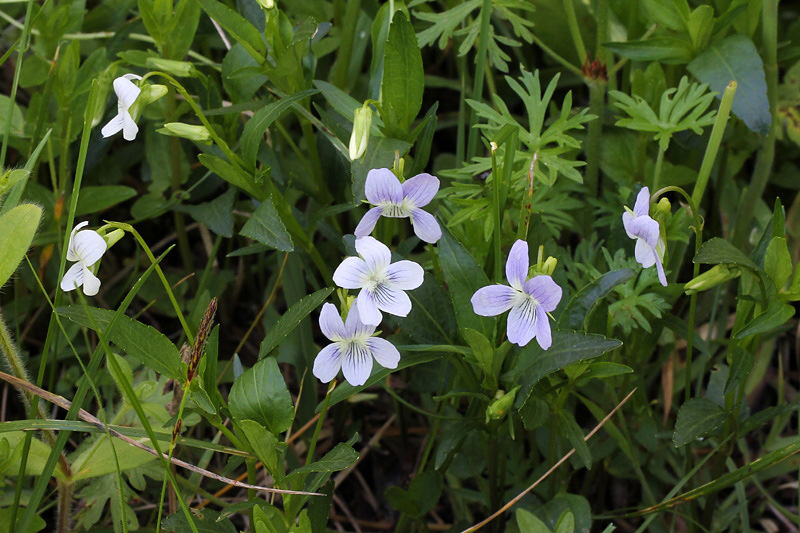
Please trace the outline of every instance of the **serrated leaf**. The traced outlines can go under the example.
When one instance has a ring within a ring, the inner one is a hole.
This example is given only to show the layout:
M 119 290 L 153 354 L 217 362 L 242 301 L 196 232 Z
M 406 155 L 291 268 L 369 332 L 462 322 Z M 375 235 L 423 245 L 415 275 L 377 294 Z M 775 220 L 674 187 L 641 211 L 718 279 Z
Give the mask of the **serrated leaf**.
M 679 411 L 673 435 L 673 444 L 677 447 L 685 445 L 701 437 L 707 436 L 723 425 L 727 415 L 726 411 L 707 398 L 693 398 L 683 405 Z
M 381 106 L 387 129 L 393 137 L 404 137 L 421 109 L 424 83 L 424 75 L 421 54 L 412 25 L 403 11 L 397 11 L 393 16 L 385 49 L 381 90 Z
M 181 211 L 188 213 L 193 219 L 208 226 L 213 232 L 223 237 L 228 238 L 232 237 L 234 228 L 233 209 L 236 191 L 232 187 L 212 201 L 195 205 L 187 205 L 181 206 Z
M 732 112 L 744 121 L 751 130 L 761 134 L 767 134 L 771 125 L 772 117 L 769 104 L 763 63 L 754 44 L 748 36 L 739 34 L 730 36 L 711 45 L 688 64 L 687 68 L 697 79 L 709 85 L 712 90 L 717 92 L 719 98 L 732 80 L 737 82 L 737 93 L 732 105 Z
M 577 330 L 583 328 L 586 319 L 598 302 L 607 295 L 617 286 L 631 279 L 636 274 L 633 270 L 625 268 L 609 272 L 588 284 L 574 295 L 559 318 L 558 325 L 564 329 Z
M 259 351 L 259 359 L 262 359 L 275 349 L 285 337 L 291 333 L 314 309 L 318 308 L 333 291 L 333 288 L 328 287 L 319 290 L 310 295 L 304 297 L 295 303 L 287 310 L 270 330 L 262 342 Z
M 294 246 L 291 237 L 285 227 L 273 203 L 271 198 L 266 198 L 258 207 L 251 217 L 242 228 L 240 234 L 255 240 L 267 246 L 283 251 L 290 252 L 294 250 Z
M 156 372 L 163 375 L 180 381 L 185 380 L 185 370 L 177 348 L 167 337 L 155 329 L 123 314 L 119 316 L 111 333 L 107 340 L 115 344 L 129 355 Z M 56 308 L 57 313 L 83 327 L 94 329 L 95 324 L 101 332 L 105 332 L 115 314 L 113 311 L 78 305 Z
M 770 241 L 767 247 L 764 266 L 766 273 L 773 281 L 779 290 L 783 287 L 792 275 L 793 266 L 786 239 L 783 237 L 773 237 Z
M 341 471 L 346 469 L 353 465 L 358 459 L 359 455 L 348 443 L 339 443 L 319 460 L 305 466 L 295 469 L 291 474 L 292 477 L 300 474 L 306 474 L 314 472 L 324 472 L 328 473 Z
M 705 264 L 733 264 L 745 267 L 756 272 L 758 268 L 744 253 L 727 241 L 721 238 L 716 237 L 704 242 L 699 251 L 693 260 L 694 263 Z
M 39 224 L 42 211 L 40 207 L 30 204 L 24 204 L 13 208 L 0 218 L 0 276 L 0 287 L 2 287 L 15 271 L 27 252 L 32 242 Z
M 199 154 L 198 159 L 200 163 L 226 181 L 248 193 L 250 196 L 259 201 L 264 201 L 268 196 L 255 182 L 252 175 L 248 174 L 224 160 L 216 156 L 205 154 Z
M 250 369 L 241 374 L 233 383 L 228 399 L 230 412 L 236 420 L 251 419 L 267 427 L 272 433 L 277 435 L 285 431 L 291 426 L 294 416 L 294 410 L 291 397 L 277 363 L 274 358 L 267 358 L 259 361 Z
M 766 310 L 754 318 L 733 335 L 733 339 L 742 339 L 750 336 L 768 332 L 784 324 L 794 316 L 795 312 L 794 307 L 779 300 L 772 300 Z

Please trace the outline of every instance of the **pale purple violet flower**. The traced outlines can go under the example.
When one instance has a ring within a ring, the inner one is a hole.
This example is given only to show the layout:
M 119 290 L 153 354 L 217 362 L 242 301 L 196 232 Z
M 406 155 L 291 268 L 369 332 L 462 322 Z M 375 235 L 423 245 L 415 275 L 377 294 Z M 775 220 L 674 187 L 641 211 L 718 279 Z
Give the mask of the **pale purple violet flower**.
M 648 187 L 643 187 L 638 194 L 633 211 L 627 209 L 622 215 L 623 224 L 627 234 L 630 238 L 636 240 L 635 251 L 635 260 L 645 268 L 649 268 L 655 264 L 660 283 L 664 286 L 668 286 L 662 262 L 665 246 L 660 234 L 659 223 L 649 216 L 650 193 Z
M 561 300 L 562 290 L 549 275 L 539 275 L 527 280 L 529 266 L 528 243 L 518 239 L 511 248 L 506 265 L 506 276 L 511 286 L 497 284 L 484 287 L 475 292 L 471 299 L 474 312 L 482 316 L 495 316 L 510 310 L 507 322 L 507 335 L 510 342 L 523 347 L 535 337 L 542 349 L 547 350 L 552 344 L 551 329 L 547 313 L 553 311 Z
M 428 243 L 435 243 L 440 239 L 442 234 L 440 226 L 433 216 L 421 208 L 429 203 L 438 191 L 440 183 L 436 177 L 426 173 L 419 174 L 401 183 L 391 170 L 385 168 L 369 170 L 365 185 L 365 194 L 368 201 L 375 206 L 366 213 L 359 223 L 354 232 L 357 238 L 368 236 L 373 230 L 380 216 L 396 218 L 410 218 L 416 235 L 420 239 Z
M 355 249 L 361 257 L 346 257 L 333 274 L 333 281 L 339 286 L 346 289 L 361 289 L 356 300 L 360 316 L 364 324 L 376 326 L 381 322 L 382 317 L 381 310 L 404 318 L 411 310 L 411 301 L 404 291 L 415 289 L 422 284 L 424 272 L 421 266 L 411 260 L 402 260 L 391 264 L 391 252 L 387 246 L 370 236 L 366 236 L 355 240 Z
M 333 342 L 321 350 L 315 358 L 313 369 L 313 374 L 324 383 L 330 382 L 338 373 L 341 367 L 346 380 L 353 386 L 363 385 L 371 374 L 373 357 L 382 367 L 392 369 L 397 368 L 401 356 L 396 348 L 388 340 L 373 336 L 376 326 L 364 324 L 360 319 L 357 305 L 352 306 L 344 323 L 333 304 L 325 303 L 318 319 L 323 334 Z

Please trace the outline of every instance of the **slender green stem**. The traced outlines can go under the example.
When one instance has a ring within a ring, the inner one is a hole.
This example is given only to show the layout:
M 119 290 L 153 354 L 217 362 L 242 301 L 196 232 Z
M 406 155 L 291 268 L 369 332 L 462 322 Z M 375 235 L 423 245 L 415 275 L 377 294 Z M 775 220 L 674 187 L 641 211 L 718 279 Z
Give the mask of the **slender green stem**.
M 656 162 L 651 190 L 658 190 L 665 151 L 666 150 L 659 145 L 659 150 Z
M 338 51 L 336 60 L 332 68 L 331 76 L 333 84 L 341 89 L 345 90 L 348 85 L 348 75 L 355 35 L 358 25 L 358 19 L 360 14 L 361 0 L 349 0 L 346 4 L 344 19 L 338 27 L 342 29 L 341 43 Z
M 565 0 L 563 3 L 570 33 L 580 62 L 588 59 L 588 55 L 582 38 L 575 11 L 573 0 Z
M 492 10 L 492 0 L 484 0 L 480 14 L 480 32 L 478 48 L 476 56 L 476 67 L 471 96 L 473 100 L 480 102 L 482 98 L 486 61 L 490 36 L 489 32 Z M 468 142 L 467 147 L 466 160 L 470 161 L 476 154 L 479 135 L 479 130 L 474 127 L 477 120 L 477 115 L 474 110 L 470 110 L 468 129 Z
M 2 147 L 0 150 L 0 169 L 4 168 L 6 154 L 10 135 L 14 105 L 18 88 L 20 76 L 22 69 L 24 55 L 29 43 L 29 39 L 32 22 L 32 9 L 34 2 L 33 0 L 28 0 L 27 5 L 24 25 L 22 29 L 23 33 L 19 41 L 18 51 L 11 91 L 9 95 L 9 104 L 7 113 L 5 119 L 5 128 L 3 135 Z
M 328 406 L 331 394 L 336 386 L 336 382 L 334 379 L 329 386 L 328 390 L 324 399 L 319 418 L 315 427 L 314 433 L 308 448 L 305 465 L 307 465 L 313 462 L 313 458 L 317 442 L 325 419 L 327 414 Z
M 501 282 L 502 271 L 501 266 L 501 238 L 500 234 L 501 218 L 500 208 L 501 196 L 501 176 L 497 168 L 497 144 L 492 142 L 491 158 L 492 166 L 492 186 L 493 194 L 492 198 L 493 216 L 493 246 L 494 274 L 493 278 L 496 283 Z M 510 149 L 506 146 L 506 150 Z
M 692 193 L 692 200 L 696 206 L 700 206 L 709 177 L 714 164 L 715 160 L 729 117 L 737 86 L 736 81 L 731 81 L 724 91 L 712 131 L 710 137 L 701 165 L 696 183 Z
M 553 59 L 559 63 L 565 68 L 577 76 L 582 77 L 583 75 L 582 70 L 578 67 L 577 67 L 550 47 L 543 41 L 534 34 L 532 33 L 533 42 L 538 46 Z
M 456 160 L 459 167 L 465 161 L 466 139 L 466 97 L 468 70 L 466 66 L 466 56 L 459 56 L 456 61 L 460 77 L 461 89 L 459 95 L 459 106 L 457 122 Z

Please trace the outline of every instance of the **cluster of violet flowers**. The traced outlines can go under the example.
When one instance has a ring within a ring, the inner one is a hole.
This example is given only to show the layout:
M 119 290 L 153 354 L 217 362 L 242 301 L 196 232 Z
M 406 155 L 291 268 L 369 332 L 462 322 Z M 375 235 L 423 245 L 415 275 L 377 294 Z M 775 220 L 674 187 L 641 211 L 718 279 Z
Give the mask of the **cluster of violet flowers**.
M 403 182 L 387 167 L 369 171 L 365 184 L 365 198 L 372 205 L 354 230 L 357 256 L 346 257 L 333 273 L 333 280 L 341 289 L 359 291 L 344 321 L 333 303 L 325 303 L 318 318 L 321 331 L 332 342 L 320 351 L 314 361 L 313 374 L 324 383 L 332 381 L 341 369 L 346 380 L 353 386 L 363 385 L 371 375 L 374 360 L 387 369 L 396 369 L 401 358 L 398 349 L 385 339 L 374 336 L 382 320 L 382 312 L 406 318 L 413 305 L 405 291 L 414 290 L 423 283 L 424 269 L 412 260 L 391 261 L 391 251 L 386 245 L 370 235 L 381 217 L 410 219 L 416 236 L 425 243 L 435 244 L 442 237 L 442 230 L 435 218 L 422 208 L 432 201 L 441 186 L 437 177 L 423 172 Z M 506 332 L 509 342 L 523 347 L 535 338 L 542 349 L 547 351 L 553 343 L 548 313 L 554 311 L 562 297 L 562 291 L 549 274 L 535 272 L 530 277 L 528 243 L 518 238 L 511 248 L 505 268 L 508 285 L 495 284 L 479 288 L 471 298 L 474 313 L 483 316 L 497 316 L 509 310 Z M 65 274 L 60 285 L 65 292 L 81 287 L 87 296 L 97 295 L 101 284 L 96 272 L 101 257 L 113 243 L 96 231 L 85 229 L 89 222 L 80 222 L 71 232 L 66 259 L 75 263 Z M 645 268 L 656 266 L 660 284 L 667 286 L 663 263 L 665 247 L 659 223 L 649 215 L 651 198 L 648 187 L 643 187 L 638 194 L 633 210 L 626 207 L 621 219 L 627 235 L 636 241 L 634 258 Z M 101 131 L 106 138 L 121 131 L 125 140 L 133 141 L 139 129 L 129 111 L 142 91 L 133 81 L 142 79 L 131 73 L 115 79 L 113 85 L 118 101 L 118 113 Z

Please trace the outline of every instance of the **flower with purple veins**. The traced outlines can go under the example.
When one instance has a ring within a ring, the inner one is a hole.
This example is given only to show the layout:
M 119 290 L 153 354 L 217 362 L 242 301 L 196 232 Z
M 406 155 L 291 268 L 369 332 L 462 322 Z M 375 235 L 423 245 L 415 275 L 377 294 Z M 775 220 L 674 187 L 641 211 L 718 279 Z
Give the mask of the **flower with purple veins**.
M 511 286 L 497 284 L 484 287 L 475 292 L 471 299 L 474 312 L 481 316 L 495 316 L 510 310 L 507 322 L 507 335 L 510 342 L 523 347 L 535 337 L 542 349 L 547 350 L 552 344 L 551 329 L 547 313 L 553 311 L 561 300 L 562 290 L 549 275 L 543 274 L 527 279 L 529 266 L 528 243 L 518 239 L 511 248 L 506 265 L 506 276 Z
M 355 247 L 360 257 L 346 257 L 333 274 L 333 281 L 339 286 L 345 289 L 360 289 L 356 302 L 363 324 L 377 326 L 381 321 L 382 317 L 381 310 L 404 318 L 411 310 L 411 301 L 404 291 L 415 289 L 422 284 L 424 272 L 421 266 L 411 260 L 402 260 L 391 264 L 391 252 L 387 246 L 370 236 L 366 236 L 355 240 Z
M 668 284 L 662 263 L 665 247 L 663 240 L 660 235 L 660 227 L 658 222 L 649 216 L 650 193 L 648 187 L 643 187 L 639 192 L 632 213 L 626 206 L 626 212 L 622 214 L 623 225 L 629 238 L 636 240 L 635 251 L 635 260 L 645 268 L 649 268 L 655 264 L 660 282 L 665 288 Z
M 318 319 L 323 334 L 333 342 L 321 350 L 316 357 L 313 366 L 313 374 L 324 383 L 330 382 L 338 373 L 341 367 L 346 380 L 353 386 L 363 385 L 371 374 L 373 357 L 383 368 L 396 369 L 400 359 L 400 355 L 396 347 L 386 340 L 378 337 L 373 337 L 375 326 L 365 324 L 361 321 L 357 305 L 352 306 L 344 323 L 333 304 L 325 303 Z
M 428 243 L 435 243 L 440 239 L 442 234 L 440 226 L 433 216 L 421 208 L 429 203 L 438 191 L 440 183 L 436 177 L 426 173 L 419 174 L 401 183 L 395 175 L 387 168 L 369 170 L 365 185 L 365 194 L 368 201 L 375 206 L 366 213 L 353 233 L 358 238 L 370 235 L 381 216 L 396 218 L 410 218 L 416 235 L 420 239 Z

